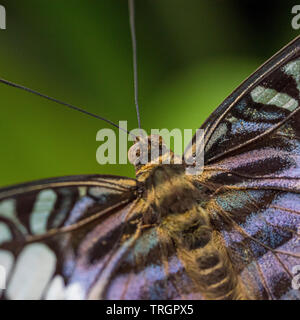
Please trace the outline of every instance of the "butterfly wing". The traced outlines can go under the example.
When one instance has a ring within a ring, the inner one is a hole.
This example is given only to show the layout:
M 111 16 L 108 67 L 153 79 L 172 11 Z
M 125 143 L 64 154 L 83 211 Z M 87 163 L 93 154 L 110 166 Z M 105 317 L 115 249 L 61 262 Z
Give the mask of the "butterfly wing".
M 195 177 L 195 181 L 205 184 L 211 190 L 211 199 L 205 206 L 211 217 L 212 223 L 222 236 L 235 268 L 240 275 L 246 287 L 250 288 L 255 298 L 284 299 L 300 299 L 300 295 L 294 284 L 295 268 L 300 265 L 299 229 L 300 223 L 300 123 L 299 119 L 300 99 L 300 37 L 298 37 L 260 68 L 223 102 L 204 124 L 202 128 L 205 132 L 205 165 L 203 175 Z M 188 147 L 193 149 L 193 143 Z
M 2 299 L 171 299 L 188 297 L 190 292 L 194 292 L 192 297 L 201 298 L 192 282 L 187 276 L 183 266 L 177 256 L 174 246 L 157 227 L 141 225 L 142 217 L 146 203 L 137 196 L 143 187 L 133 179 L 110 176 L 72 176 L 31 183 L 0 190 L 0 265 L 5 267 L 7 274 L 7 289 L 2 291 Z
M 234 153 L 244 147 L 259 141 L 269 134 L 275 131 L 291 118 L 295 119 L 294 114 L 298 113 L 300 84 L 299 71 L 299 55 L 300 37 L 298 37 L 270 59 L 234 91 L 211 115 L 205 122 L 201 128 L 205 133 L 205 163 L 207 164 L 220 158 Z
M 157 227 L 148 227 L 141 229 L 137 229 L 133 237 L 126 241 L 126 246 L 120 247 L 111 260 L 107 263 L 106 268 L 95 283 L 88 297 L 90 299 L 101 299 L 126 300 L 154 300 L 187 299 L 203 299 L 202 295 L 199 293 L 199 289 L 187 274 L 184 266 L 181 260 L 179 259 L 175 245 L 171 242 L 169 237 Z M 127 253 L 120 263 L 119 257 L 123 255 L 126 249 Z
M 106 256 L 120 240 L 128 230 L 127 223 L 129 208 L 137 199 L 137 180 L 122 177 L 90 175 L 92 176 L 75 176 L 39 181 L 0 190 L 0 264 L 5 267 L 7 275 L 7 289 L 2 292 L 3 298 L 18 299 L 35 299 L 57 297 L 63 297 L 84 298 L 93 281 L 100 271 L 100 267 L 92 268 L 94 259 L 98 255 Z M 84 253 L 89 256 L 90 262 L 80 266 L 76 265 Z M 82 249 L 82 243 L 87 243 L 88 238 L 91 242 L 88 247 Z M 92 239 L 90 236 L 96 228 L 98 233 Z

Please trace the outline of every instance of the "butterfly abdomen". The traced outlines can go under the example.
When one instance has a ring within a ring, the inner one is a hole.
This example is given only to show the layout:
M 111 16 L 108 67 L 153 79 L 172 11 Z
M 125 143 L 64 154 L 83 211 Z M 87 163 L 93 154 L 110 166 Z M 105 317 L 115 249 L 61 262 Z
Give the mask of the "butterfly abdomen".
M 196 205 L 192 209 L 182 214 L 177 214 L 165 219 L 163 225 L 165 232 L 167 232 L 177 248 L 177 254 L 185 267 L 187 273 L 191 279 L 195 282 L 196 286 L 203 296 L 208 299 L 242 299 L 247 297 L 243 290 L 239 279 L 233 268 L 225 247 L 220 241 L 218 233 L 212 231 L 206 212 Z
M 166 235 L 169 240 L 174 246 L 178 257 L 181 261 L 188 275 L 193 281 L 198 291 L 207 299 L 232 299 L 247 298 L 246 294 L 244 294 L 237 274 L 233 268 L 226 248 L 220 240 L 219 236 L 213 229 L 210 223 L 209 214 L 203 209 L 199 203 L 205 202 L 206 195 L 189 182 L 182 169 L 181 170 L 175 166 L 169 165 L 155 168 L 146 181 L 146 194 L 147 202 L 151 204 L 148 209 L 144 214 L 145 223 L 153 222 L 157 224 L 161 234 Z

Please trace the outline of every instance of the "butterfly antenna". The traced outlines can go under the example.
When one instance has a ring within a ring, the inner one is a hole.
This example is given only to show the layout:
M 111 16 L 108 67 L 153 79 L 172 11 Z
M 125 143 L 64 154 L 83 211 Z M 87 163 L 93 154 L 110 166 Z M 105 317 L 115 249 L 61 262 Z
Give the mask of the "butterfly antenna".
M 136 136 L 133 135 L 128 131 L 114 123 L 108 119 L 105 118 L 94 114 L 76 106 L 66 103 L 54 98 L 48 96 L 36 91 L 21 85 L 8 81 L 4 79 L 0 79 L 0 83 L 2 83 L 15 88 L 23 90 L 32 94 L 33 94 L 37 95 L 43 98 L 72 109 L 90 116 L 100 120 L 104 121 L 117 128 L 131 135 L 136 139 Z
M 141 124 L 139 108 L 138 99 L 138 81 L 137 60 L 137 44 L 136 40 L 135 21 L 135 7 L 134 0 L 128 0 L 129 10 L 129 15 L 130 27 L 132 43 L 133 55 L 133 61 L 134 81 L 134 92 L 136 109 L 138 124 L 139 129 L 141 129 Z

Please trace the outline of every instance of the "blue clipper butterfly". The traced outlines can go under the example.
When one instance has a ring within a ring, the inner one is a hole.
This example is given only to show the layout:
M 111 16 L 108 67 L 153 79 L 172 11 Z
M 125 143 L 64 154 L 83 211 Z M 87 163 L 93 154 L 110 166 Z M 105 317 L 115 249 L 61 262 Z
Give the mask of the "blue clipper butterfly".
M 200 175 L 185 175 L 186 164 L 160 164 L 164 153 L 159 156 L 158 163 L 136 164 L 136 179 L 105 175 L 71 176 L 38 181 L 0 189 L 0 265 L 4 266 L 7 273 L 7 289 L 0 291 L 1 299 L 300 299 L 300 293 L 293 284 L 295 266 L 300 265 L 299 225 L 300 221 L 300 124 L 299 120 L 300 86 L 300 36 L 269 60 L 235 90 L 212 114 L 201 127 L 205 133 L 205 161 L 203 171 Z M 135 143 L 144 144 L 151 151 L 151 140 L 145 139 Z M 194 138 L 185 153 L 193 152 L 195 148 Z M 163 142 L 158 140 L 163 151 Z

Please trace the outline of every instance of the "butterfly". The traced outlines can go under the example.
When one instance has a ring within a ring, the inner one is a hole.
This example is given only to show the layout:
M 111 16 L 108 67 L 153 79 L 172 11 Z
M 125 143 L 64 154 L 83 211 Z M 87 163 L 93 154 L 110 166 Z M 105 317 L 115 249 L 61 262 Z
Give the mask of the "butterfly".
M 299 119 L 300 99 L 300 37 L 298 37 L 269 60 L 235 90 L 211 115 L 200 128 L 204 130 L 204 165 L 202 174 L 186 175 L 186 164 L 162 164 L 163 151 L 159 155 L 156 163 L 135 163 L 136 179 L 107 175 L 87 175 L 63 177 L 27 183 L 0 189 L 0 263 L 6 271 L 7 287 L 0 294 L 1 299 L 300 299 L 294 272 L 296 266 L 300 266 L 300 123 Z M 145 146 L 151 154 L 151 141 L 151 137 L 135 142 Z M 195 153 L 196 144 L 194 138 L 184 153 Z M 159 144 L 162 151 L 165 146 L 160 138 Z

